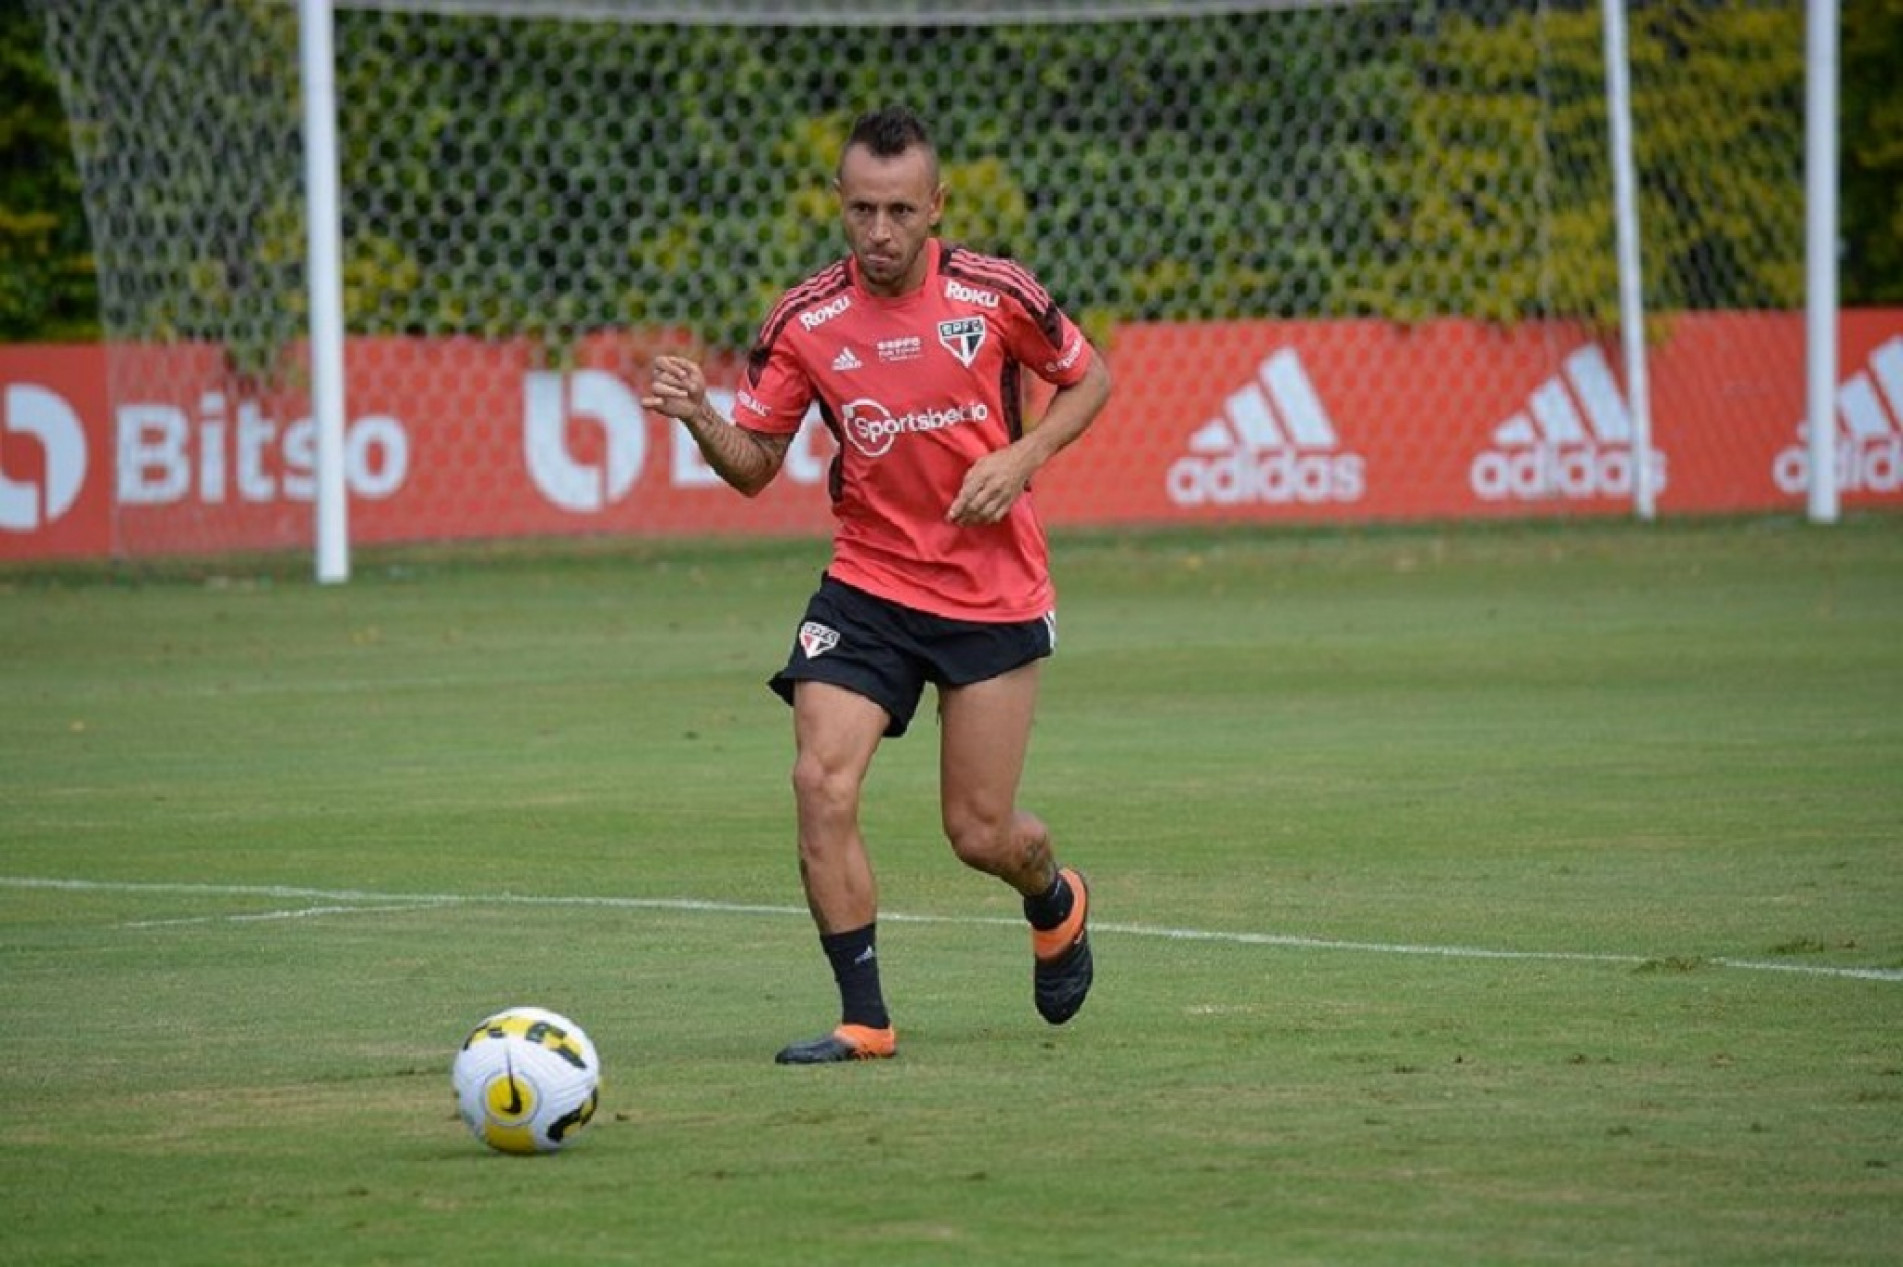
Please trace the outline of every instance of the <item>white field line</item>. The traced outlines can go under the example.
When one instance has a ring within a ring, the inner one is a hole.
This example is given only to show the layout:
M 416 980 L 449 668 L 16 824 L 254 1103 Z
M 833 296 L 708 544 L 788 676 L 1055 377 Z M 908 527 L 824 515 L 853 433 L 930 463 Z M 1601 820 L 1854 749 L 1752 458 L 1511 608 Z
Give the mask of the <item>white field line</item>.
M 112 893 L 264 898 L 321 902 L 325 905 L 233 916 L 141 921 L 126 927 L 153 927 L 224 920 L 280 920 L 337 914 L 376 913 L 454 905 L 501 905 L 645 910 L 808 918 L 806 906 L 735 903 L 703 899 L 504 894 L 432 894 L 323 889 L 294 886 L 118 882 L 57 878 L 0 876 L 0 888 Z M 1517 950 L 1464 946 L 1356 941 L 1258 932 L 1193 929 L 1105 921 L 1092 923 L 1094 932 L 1151 939 L 1438 958 L 1593 963 L 1637 966 L 1661 961 L 1662 956 L 1547 950 Z M 1704 957 L 1697 961 L 1713 967 L 1845 979 L 1903 982 L 1903 969 L 1845 967 L 1729 957 Z M 1019 926 L 1021 921 L 1002 917 L 928 915 L 881 911 L 881 922 L 972 926 L 987 925 Z
M 344 914 L 380 913 L 438 908 L 446 904 L 433 902 L 383 903 L 372 905 L 330 905 L 224 915 L 130 921 L 117 926 L 125 928 L 158 928 L 226 922 L 235 923 L 299 919 Z

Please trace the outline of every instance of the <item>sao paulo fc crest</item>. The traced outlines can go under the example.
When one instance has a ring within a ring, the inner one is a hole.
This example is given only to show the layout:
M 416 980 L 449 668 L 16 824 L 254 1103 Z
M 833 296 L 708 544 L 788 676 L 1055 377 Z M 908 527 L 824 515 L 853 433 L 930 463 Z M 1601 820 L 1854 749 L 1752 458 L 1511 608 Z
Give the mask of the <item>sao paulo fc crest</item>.
M 986 318 L 975 316 L 939 322 L 937 327 L 939 342 L 969 368 L 986 338 Z
M 821 623 L 814 621 L 807 621 L 802 623 L 798 633 L 798 641 L 805 656 L 809 659 L 815 658 L 832 649 L 839 641 L 839 635 L 837 631 Z

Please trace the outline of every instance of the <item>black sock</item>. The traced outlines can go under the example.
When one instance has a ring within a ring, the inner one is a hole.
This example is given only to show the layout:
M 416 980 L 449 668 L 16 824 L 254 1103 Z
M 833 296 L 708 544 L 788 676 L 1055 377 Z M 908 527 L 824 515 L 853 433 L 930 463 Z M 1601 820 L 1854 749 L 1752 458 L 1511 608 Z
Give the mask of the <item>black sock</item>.
M 882 995 L 876 949 L 876 922 L 859 929 L 833 934 L 820 934 L 821 945 L 829 961 L 840 993 L 842 1023 L 883 1029 L 889 1027 L 890 1020 Z
M 1060 870 L 1050 888 L 1043 895 L 1023 898 L 1023 909 L 1026 918 L 1036 930 L 1046 931 L 1056 928 L 1066 920 L 1073 909 L 1074 895 Z

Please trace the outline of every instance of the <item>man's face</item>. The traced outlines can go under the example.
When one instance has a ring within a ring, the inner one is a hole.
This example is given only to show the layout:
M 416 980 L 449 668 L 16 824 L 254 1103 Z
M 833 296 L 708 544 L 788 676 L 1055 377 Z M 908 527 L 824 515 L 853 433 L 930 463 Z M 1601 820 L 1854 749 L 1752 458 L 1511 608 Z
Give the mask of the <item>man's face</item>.
M 844 153 L 836 185 L 846 237 L 866 288 L 876 294 L 898 296 L 909 292 L 923 283 L 925 267 L 923 249 L 942 213 L 944 194 L 930 150 L 918 145 L 890 158 L 877 157 L 865 146 L 853 146 Z

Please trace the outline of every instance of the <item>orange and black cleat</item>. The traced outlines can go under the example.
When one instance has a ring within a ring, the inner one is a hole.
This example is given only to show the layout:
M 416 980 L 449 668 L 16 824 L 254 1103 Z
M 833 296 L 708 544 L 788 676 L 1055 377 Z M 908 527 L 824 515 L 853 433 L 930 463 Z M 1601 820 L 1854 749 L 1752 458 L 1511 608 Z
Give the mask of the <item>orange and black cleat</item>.
M 818 1064 L 890 1058 L 896 1055 L 896 1036 L 893 1028 L 879 1028 L 850 1024 L 841 1024 L 830 1033 L 808 1041 L 789 1045 L 779 1052 L 775 1059 L 777 1064 Z
M 1034 999 L 1039 1014 L 1052 1025 L 1062 1025 L 1081 1010 L 1092 984 L 1094 968 L 1087 927 L 1089 899 L 1086 882 L 1080 873 L 1069 867 L 1060 869 L 1075 898 L 1070 914 L 1056 929 L 1032 931 L 1034 959 Z

